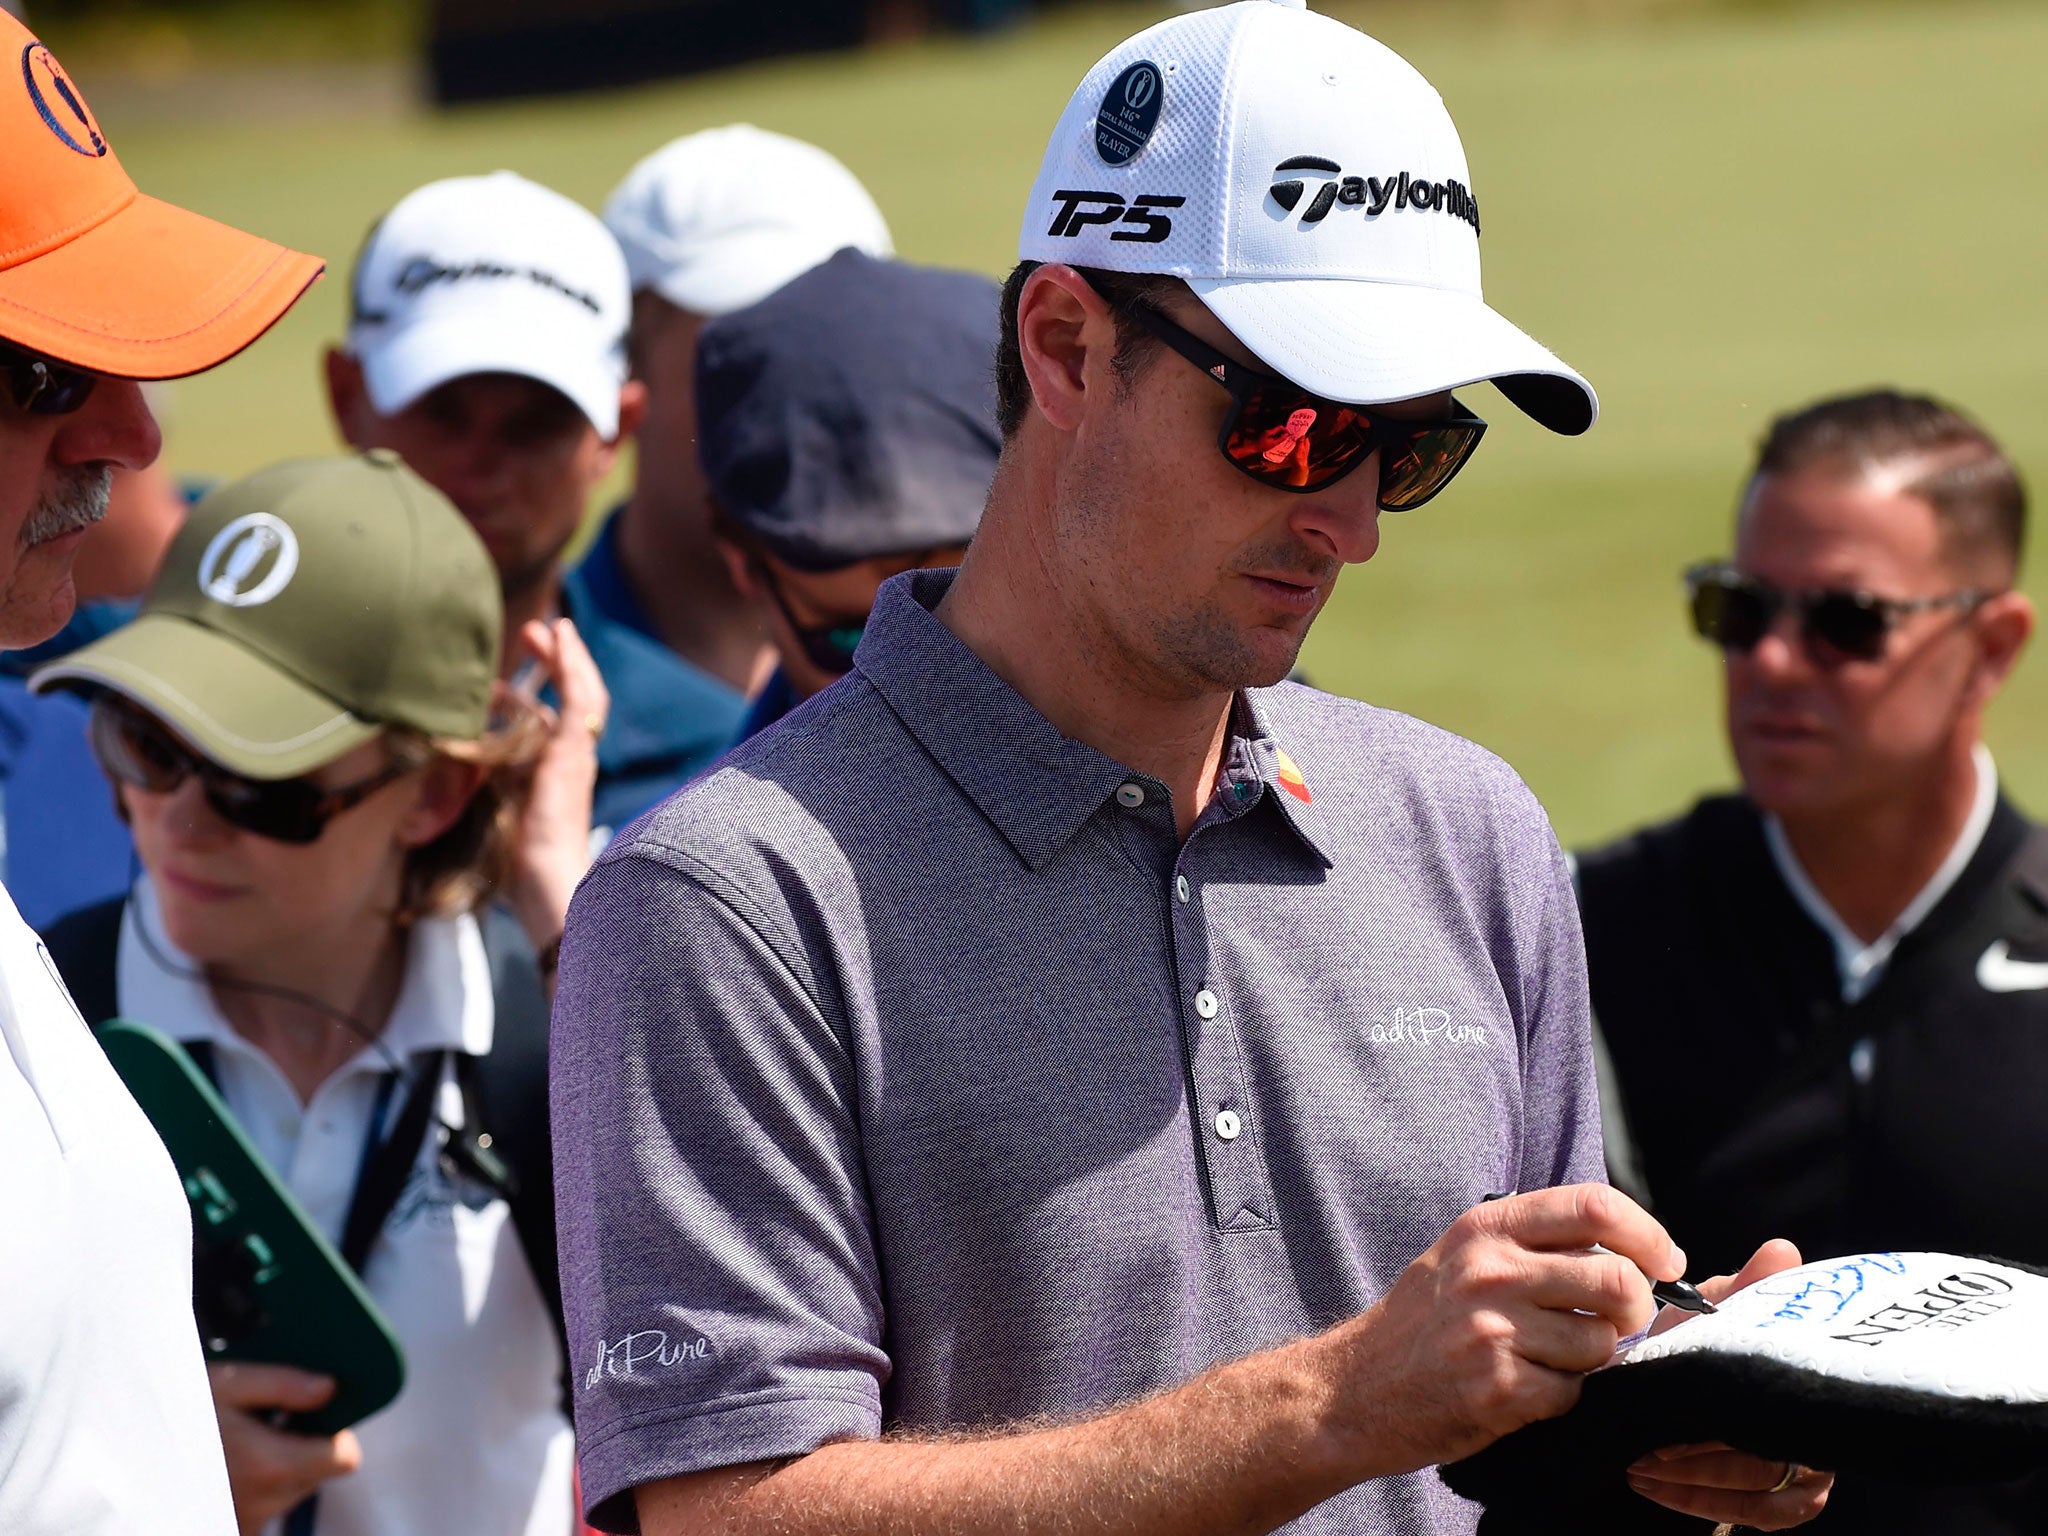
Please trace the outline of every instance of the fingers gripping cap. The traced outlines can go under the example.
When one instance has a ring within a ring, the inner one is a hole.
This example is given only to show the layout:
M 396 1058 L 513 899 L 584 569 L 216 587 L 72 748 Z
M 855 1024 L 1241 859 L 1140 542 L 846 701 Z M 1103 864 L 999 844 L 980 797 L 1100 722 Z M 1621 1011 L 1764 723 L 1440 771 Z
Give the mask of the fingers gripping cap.
M 1523 409 L 1552 430 L 1577 434 L 1592 424 L 1598 403 L 1585 379 L 1486 305 L 1480 287 L 1480 209 L 1457 131 L 1435 88 L 1391 50 L 1340 22 L 1276 0 L 1246 0 L 1166 20 L 1126 41 L 1091 68 L 1055 128 L 1025 211 L 1019 258 L 1180 277 L 1257 357 L 1301 386 L 1341 401 L 1384 403 L 1492 379 Z

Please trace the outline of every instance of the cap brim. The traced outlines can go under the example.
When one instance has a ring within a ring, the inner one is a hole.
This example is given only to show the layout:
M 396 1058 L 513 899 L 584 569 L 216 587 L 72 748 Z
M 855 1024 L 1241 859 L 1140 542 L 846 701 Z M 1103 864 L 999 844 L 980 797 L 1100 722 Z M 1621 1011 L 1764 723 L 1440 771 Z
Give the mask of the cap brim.
M 174 614 L 144 614 L 125 627 L 35 672 L 30 684 L 37 693 L 56 687 L 101 686 L 127 697 L 170 724 L 207 757 L 238 774 L 265 780 L 296 777 L 322 766 L 382 734 L 383 726 L 362 720 L 238 642 Z
M 756 229 L 725 232 L 712 246 L 688 261 L 636 283 L 636 287 L 650 288 L 672 305 L 707 318 L 725 315 L 756 304 L 849 246 L 881 260 L 894 254 L 885 236 L 858 232 L 843 237 L 838 231 L 800 231 L 769 225 Z
M 1584 433 L 1597 418 L 1598 402 L 1592 386 L 1579 374 L 1476 297 L 1446 289 L 1341 279 L 1190 279 L 1189 286 L 1215 316 L 1264 363 L 1294 383 L 1333 400 L 1365 405 L 1409 399 L 1484 381 L 1493 382 L 1510 401 L 1542 425 L 1565 436 Z
M 324 270 L 323 262 L 153 198 L 139 195 L 119 212 L 59 247 L 0 271 L 0 335 L 63 362 L 113 377 L 169 380 L 209 369 L 250 345 L 284 314 Z
M 422 319 L 372 343 L 358 339 L 352 344 L 363 369 L 366 389 L 377 411 L 388 416 L 402 412 L 433 389 L 456 378 L 485 373 L 504 373 L 532 378 L 557 390 L 575 404 L 607 442 L 617 437 L 623 373 L 594 356 L 581 366 L 550 352 L 548 327 L 517 315 L 464 315 Z M 586 334 L 563 341 L 560 354 L 590 353 L 589 338 Z

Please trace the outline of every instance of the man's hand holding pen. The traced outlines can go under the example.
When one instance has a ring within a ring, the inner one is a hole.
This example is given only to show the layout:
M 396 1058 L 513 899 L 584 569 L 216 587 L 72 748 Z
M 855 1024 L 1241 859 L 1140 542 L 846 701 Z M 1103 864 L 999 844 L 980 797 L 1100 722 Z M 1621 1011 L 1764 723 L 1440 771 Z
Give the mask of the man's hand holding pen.
M 1685 1257 L 1658 1222 L 1626 1195 L 1603 1184 L 1585 1184 L 1494 1198 L 1465 1213 L 1402 1274 L 1379 1304 L 1315 1342 L 1335 1354 L 1331 1376 L 1340 1395 L 1335 1421 L 1372 1476 L 1457 1460 L 1526 1424 L 1563 1414 L 1577 1401 L 1585 1375 L 1607 1363 L 1621 1339 L 1684 1320 L 1684 1311 L 1659 1307 L 1652 1288 L 1682 1281 Z M 1707 1519 L 1778 1530 L 1811 1519 L 1825 1502 L 1832 1478 L 1803 1470 L 1786 1482 L 1787 1467 L 1720 1447 L 1676 1447 L 1638 1463 L 1630 1484 L 1652 1501 Z M 1708 1304 L 1799 1261 L 1789 1243 L 1767 1244 L 1740 1275 L 1702 1283 L 1698 1294 Z

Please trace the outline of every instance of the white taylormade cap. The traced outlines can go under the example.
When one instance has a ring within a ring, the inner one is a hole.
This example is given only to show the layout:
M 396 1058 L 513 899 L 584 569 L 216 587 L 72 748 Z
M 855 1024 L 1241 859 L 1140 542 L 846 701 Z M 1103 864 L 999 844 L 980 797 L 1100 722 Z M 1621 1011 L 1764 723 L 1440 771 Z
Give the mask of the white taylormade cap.
M 1244 0 L 1159 23 L 1118 46 L 1091 69 L 1056 125 L 1025 213 L 1019 258 L 1114 270 L 1177 275 L 1258 359 L 1296 384 L 1335 400 L 1363 404 L 1405 399 L 1488 379 L 1538 422 L 1560 433 L 1583 433 L 1598 414 L 1595 393 L 1581 376 L 1482 302 L 1478 209 L 1459 136 L 1437 92 L 1405 60 L 1352 28 L 1301 8 L 1300 0 Z
M 348 350 L 360 360 L 370 401 L 384 415 L 398 414 L 436 386 L 455 378 L 493 371 L 523 375 L 552 386 L 573 401 L 607 440 L 618 435 L 619 394 L 627 376 L 625 335 L 631 310 L 625 259 L 604 225 L 580 204 L 509 171 L 431 182 L 400 201 L 372 232 L 354 268 Z
M 849 245 L 877 259 L 893 254 L 887 225 L 867 191 L 842 163 L 814 145 L 745 124 L 735 124 L 678 138 L 637 163 L 607 202 L 603 217 L 627 256 L 634 291 L 650 288 L 678 307 L 709 318 L 748 307 Z

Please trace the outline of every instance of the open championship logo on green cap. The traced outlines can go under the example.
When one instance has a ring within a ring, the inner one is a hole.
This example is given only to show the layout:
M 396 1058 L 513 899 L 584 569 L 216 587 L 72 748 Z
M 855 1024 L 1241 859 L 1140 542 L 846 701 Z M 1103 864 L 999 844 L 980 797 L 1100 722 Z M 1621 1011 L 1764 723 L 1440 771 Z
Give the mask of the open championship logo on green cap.
M 259 512 L 238 517 L 222 528 L 207 545 L 199 564 L 198 583 L 203 595 L 226 606 L 241 608 L 259 606 L 277 597 L 291 581 L 299 562 L 299 544 L 290 527 L 272 514 Z

